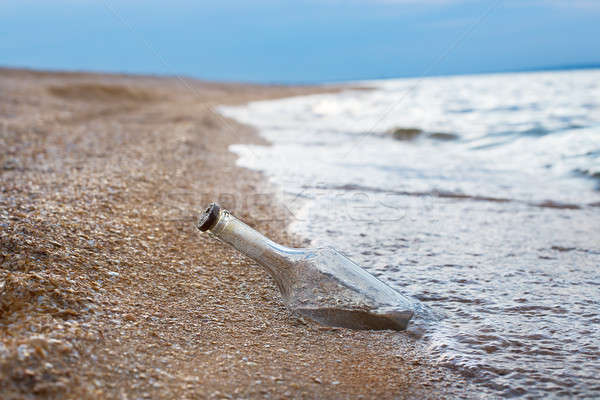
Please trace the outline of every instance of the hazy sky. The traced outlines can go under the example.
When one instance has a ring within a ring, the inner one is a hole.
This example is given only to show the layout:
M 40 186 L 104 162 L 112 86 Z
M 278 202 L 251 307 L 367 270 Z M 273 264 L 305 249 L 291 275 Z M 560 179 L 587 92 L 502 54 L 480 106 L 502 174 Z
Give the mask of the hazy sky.
M 91 0 L 1 0 L 0 5 L 0 65 L 53 69 L 87 70 L 188 75 L 208 79 L 274 82 L 306 82 L 517 70 L 537 67 L 600 62 L 600 0 L 506 0 L 502 1 L 434 0 L 223 0 L 219 1 Z

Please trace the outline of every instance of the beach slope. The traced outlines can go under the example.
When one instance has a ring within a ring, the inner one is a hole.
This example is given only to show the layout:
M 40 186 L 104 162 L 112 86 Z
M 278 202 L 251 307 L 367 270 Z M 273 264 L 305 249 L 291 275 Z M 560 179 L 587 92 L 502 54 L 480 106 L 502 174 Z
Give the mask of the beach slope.
M 418 355 L 418 342 L 405 333 L 357 331 L 325 328 L 295 317 L 285 309 L 270 278 L 251 261 L 196 231 L 193 222 L 209 201 L 217 200 L 244 220 L 283 244 L 296 245 L 298 240 L 285 234 L 286 212 L 271 197 L 272 189 L 258 173 L 235 167 L 235 156 L 227 150 L 231 143 L 264 143 L 252 130 L 211 112 L 217 104 L 238 104 L 253 100 L 316 93 L 324 88 L 207 83 L 189 79 L 0 69 L 0 350 L 0 390 L 3 398 L 325 398 L 436 398 L 450 391 L 464 391 L 464 383 L 432 367 Z

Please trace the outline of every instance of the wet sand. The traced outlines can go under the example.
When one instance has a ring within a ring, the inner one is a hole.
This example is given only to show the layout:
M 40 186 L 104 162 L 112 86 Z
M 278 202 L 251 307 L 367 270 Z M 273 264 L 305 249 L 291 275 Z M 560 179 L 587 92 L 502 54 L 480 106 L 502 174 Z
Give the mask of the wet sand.
M 322 327 L 294 316 L 285 309 L 271 279 L 251 261 L 197 231 L 193 224 L 207 202 L 215 200 L 281 244 L 298 245 L 299 240 L 285 234 L 286 214 L 270 193 L 274 191 L 258 173 L 235 167 L 235 156 L 226 149 L 233 143 L 262 143 L 252 130 L 210 112 L 214 105 L 319 92 L 324 88 L 263 86 L 207 83 L 188 79 L 46 72 L 0 69 L 0 390 L 3 398 L 372 398 L 437 398 L 450 394 L 470 397 L 467 383 L 429 364 L 421 355 L 418 340 L 394 331 L 359 331 Z

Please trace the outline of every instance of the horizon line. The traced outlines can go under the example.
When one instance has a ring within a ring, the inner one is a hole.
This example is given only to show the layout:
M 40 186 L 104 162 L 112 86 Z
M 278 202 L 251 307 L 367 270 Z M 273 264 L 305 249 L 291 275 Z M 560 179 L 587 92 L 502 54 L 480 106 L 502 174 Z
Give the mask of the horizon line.
M 263 85 L 302 86 L 336 84 L 368 81 L 402 79 L 407 79 L 437 77 L 466 76 L 538 72 L 565 71 L 600 69 L 600 62 L 586 62 L 580 63 L 528 67 L 511 69 L 491 70 L 484 70 L 476 72 L 465 72 L 430 74 L 383 75 L 377 76 L 352 78 L 304 80 L 270 80 L 250 79 L 246 80 L 224 79 L 205 77 L 197 75 L 170 73 L 125 71 L 115 70 L 90 70 L 59 68 L 48 68 L 44 69 L 19 65 L 0 65 L 0 70 L 17 70 L 35 72 L 45 72 L 61 74 L 90 74 L 111 75 L 170 78 L 186 78 L 211 83 L 229 83 Z

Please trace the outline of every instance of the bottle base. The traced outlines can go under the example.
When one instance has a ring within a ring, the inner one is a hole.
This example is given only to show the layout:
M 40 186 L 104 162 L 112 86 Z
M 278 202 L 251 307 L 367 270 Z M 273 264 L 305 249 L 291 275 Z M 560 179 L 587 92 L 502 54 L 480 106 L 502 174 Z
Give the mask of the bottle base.
M 298 313 L 323 325 L 363 330 L 405 330 L 409 322 L 413 315 L 413 311 L 394 311 L 382 313 L 378 313 L 374 311 L 355 309 L 321 308 L 304 308 L 294 310 Z

